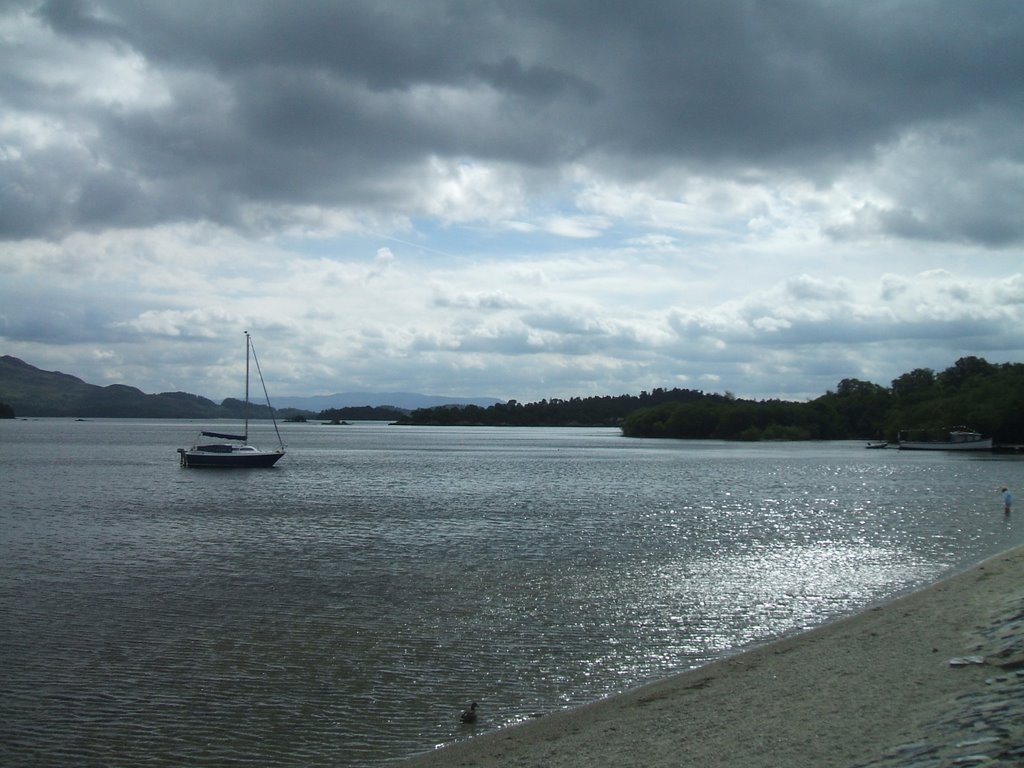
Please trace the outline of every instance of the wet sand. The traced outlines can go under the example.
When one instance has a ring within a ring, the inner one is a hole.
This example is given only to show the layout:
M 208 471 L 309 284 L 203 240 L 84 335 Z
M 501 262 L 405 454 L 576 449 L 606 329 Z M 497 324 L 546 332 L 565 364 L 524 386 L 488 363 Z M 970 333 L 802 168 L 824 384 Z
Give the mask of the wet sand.
M 820 628 L 576 709 L 555 713 L 516 726 L 485 734 L 401 763 L 404 768 L 504 767 L 589 768 L 603 766 L 767 768 L 952 765 L 957 758 L 988 759 L 1024 765 L 1024 546 L 999 555 L 975 567 L 913 593 Z

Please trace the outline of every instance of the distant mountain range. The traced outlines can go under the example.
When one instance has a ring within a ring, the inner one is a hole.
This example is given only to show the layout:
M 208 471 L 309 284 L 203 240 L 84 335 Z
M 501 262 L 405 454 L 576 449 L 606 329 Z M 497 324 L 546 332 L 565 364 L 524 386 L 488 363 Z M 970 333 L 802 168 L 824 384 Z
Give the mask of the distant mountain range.
M 64 373 L 41 370 L 13 356 L 1 356 L 0 361 L 0 402 L 12 407 L 17 417 L 67 416 L 87 418 L 174 418 L 197 419 L 240 418 L 244 417 L 244 402 L 228 397 L 219 404 L 205 397 L 183 392 L 147 394 L 136 388 L 120 384 L 105 386 L 89 384 L 78 378 Z M 448 404 L 474 404 L 486 407 L 502 401 L 492 398 L 449 398 L 411 393 L 339 393 L 326 396 L 282 398 L 275 402 L 275 409 L 281 417 L 299 411 L 315 414 L 328 408 L 389 405 L 406 410 Z M 253 404 L 250 416 L 257 418 L 269 416 L 266 407 Z

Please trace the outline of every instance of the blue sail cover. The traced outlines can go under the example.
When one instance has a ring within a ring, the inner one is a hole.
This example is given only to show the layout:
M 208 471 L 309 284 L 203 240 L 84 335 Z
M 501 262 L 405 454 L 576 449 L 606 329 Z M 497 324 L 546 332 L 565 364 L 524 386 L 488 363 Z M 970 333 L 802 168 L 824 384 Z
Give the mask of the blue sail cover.
M 240 441 L 244 442 L 247 440 L 247 436 L 242 436 L 230 434 L 202 431 L 201 433 L 203 436 L 216 438 L 220 439 Z

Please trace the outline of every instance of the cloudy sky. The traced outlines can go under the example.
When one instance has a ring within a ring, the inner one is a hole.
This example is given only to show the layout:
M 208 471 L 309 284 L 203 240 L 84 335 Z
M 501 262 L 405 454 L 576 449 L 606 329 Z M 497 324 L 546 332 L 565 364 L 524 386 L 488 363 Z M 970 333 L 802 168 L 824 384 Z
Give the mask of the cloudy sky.
M 632 0 L 345 0 L 0 0 L 0 352 L 98 384 L 127 383 L 149 392 L 182 390 L 217 398 L 240 395 L 245 329 L 251 330 L 272 396 L 394 390 L 521 399 L 617 394 L 677 386 L 748 397 L 815 398 L 849 376 L 883 384 L 916 367 L 942 370 L 967 354 L 998 362 L 1024 362 L 1024 4 L 1018 1 Z

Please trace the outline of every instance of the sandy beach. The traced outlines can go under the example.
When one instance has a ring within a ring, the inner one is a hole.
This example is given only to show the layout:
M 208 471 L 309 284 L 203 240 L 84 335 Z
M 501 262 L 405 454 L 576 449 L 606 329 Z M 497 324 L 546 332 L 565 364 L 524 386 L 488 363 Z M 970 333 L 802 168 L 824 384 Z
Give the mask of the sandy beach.
M 1024 765 L 1024 548 L 1017 548 L 916 592 L 823 627 L 576 709 L 554 713 L 516 726 L 488 733 L 401 763 L 405 768 L 496 767 L 594 768 L 598 766 L 806 767 L 926 768 L 949 765 Z M 482 702 L 481 730 L 486 730 L 486 702 Z

